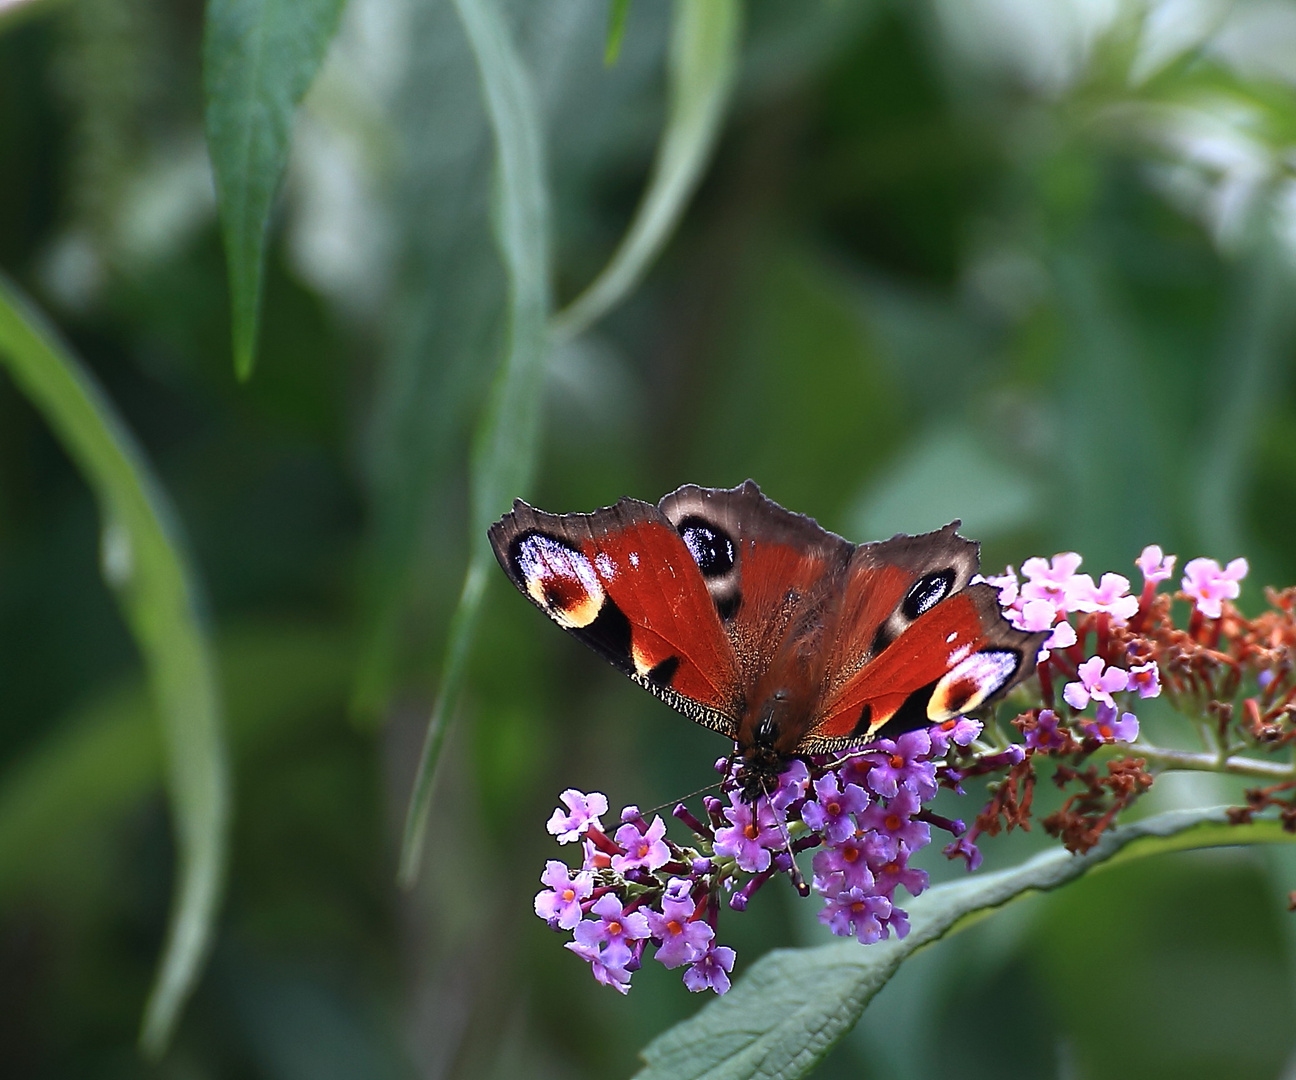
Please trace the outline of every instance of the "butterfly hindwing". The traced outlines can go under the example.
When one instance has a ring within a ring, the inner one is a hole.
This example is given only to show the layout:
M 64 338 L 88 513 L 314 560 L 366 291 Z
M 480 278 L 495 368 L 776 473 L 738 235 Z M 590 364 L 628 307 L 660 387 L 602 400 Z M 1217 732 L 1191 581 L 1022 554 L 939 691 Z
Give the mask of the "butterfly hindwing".
M 848 643 L 840 642 L 842 663 L 830 676 L 829 687 L 806 740 L 806 749 L 826 750 L 864 743 L 880 732 L 897 732 L 935 723 L 972 710 L 1002 694 L 1034 671 L 1034 659 L 1047 633 L 1032 633 L 1015 629 L 1002 614 L 994 588 L 982 583 L 955 589 L 944 588 L 945 567 L 925 568 L 900 595 L 898 605 L 884 619 L 855 624 L 855 645 L 861 649 L 870 642 L 866 662 L 856 665 Z M 897 634 L 891 636 L 892 619 L 904 624 Z

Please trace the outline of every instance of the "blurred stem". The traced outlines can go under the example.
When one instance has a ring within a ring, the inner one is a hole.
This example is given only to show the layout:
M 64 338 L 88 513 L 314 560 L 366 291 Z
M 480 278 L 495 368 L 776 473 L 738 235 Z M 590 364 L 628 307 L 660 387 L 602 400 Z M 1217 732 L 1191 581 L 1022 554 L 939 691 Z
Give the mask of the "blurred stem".
M 605 65 L 610 67 L 614 65 L 619 57 L 624 38 L 630 8 L 631 0 L 610 0 L 609 6 L 608 29 L 605 47 L 604 60 Z
M 409 888 L 417 880 L 425 839 L 436 768 L 459 693 L 471 640 L 474 635 L 487 577 L 487 568 L 474 562 L 469 568 L 449 631 L 441 685 L 428 723 L 420 753 L 419 764 L 406 820 L 398 876 L 401 884 Z
M 720 131 L 736 65 L 742 11 L 736 0 L 676 0 L 669 58 L 669 96 L 668 117 L 647 190 L 619 247 L 595 281 L 553 320 L 553 333 L 559 342 L 579 335 L 624 300 L 635 288 L 672 233 L 698 183 Z
M 537 455 L 546 362 L 552 346 L 548 323 L 551 312 L 549 214 L 542 131 L 535 92 L 495 0 L 454 0 L 475 59 L 495 143 L 497 195 L 493 220 L 495 235 L 509 283 L 509 348 L 495 380 L 491 398 L 474 434 L 469 521 L 469 561 L 460 599 L 451 623 L 438 693 L 428 725 L 404 828 L 398 878 L 405 887 L 413 885 L 419 871 L 437 767 L 449 725 L 456 710 L 494 556 L 486 536 L 489 525 L 531 481 Z
M 1259 760 L 1243 756 L 1226 757 L 1222 759 L 1219 755 L 1160 748 L 1137 742 L 1129 747 L 1129 752 L 1142 757 L 1151 762 L 1182 770 L 1224 773 L 1267 779 L 1291 779 L 1296 777 L 1296 769 L 1293 765 Z

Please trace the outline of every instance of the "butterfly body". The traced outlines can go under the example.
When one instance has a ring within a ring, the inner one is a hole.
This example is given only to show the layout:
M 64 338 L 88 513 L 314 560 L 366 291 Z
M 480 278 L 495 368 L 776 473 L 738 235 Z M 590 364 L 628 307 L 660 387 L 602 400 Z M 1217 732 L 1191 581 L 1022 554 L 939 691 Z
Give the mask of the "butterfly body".
M 977 544 L 956 535 L 957 522 L 933 533 L 855 545 L 767 499 L 750 480 L 732 490 L 683 486 L 654 505 L 629 498 L 591 514 L 551 515 L 520 502 L 489 530 L 491 542 L 505 573 L 541 610 L 633 679 L 688 717 L 733 739 L 744 762 L 740 782 L 753 799 L 792 757 L 864 745 L 877 736 L 951 718 L 1001 694 L 1030 673 L 1043 635 L 1016 630 L 1003 616 L 991 586 L 970 583 L 977 567 Z

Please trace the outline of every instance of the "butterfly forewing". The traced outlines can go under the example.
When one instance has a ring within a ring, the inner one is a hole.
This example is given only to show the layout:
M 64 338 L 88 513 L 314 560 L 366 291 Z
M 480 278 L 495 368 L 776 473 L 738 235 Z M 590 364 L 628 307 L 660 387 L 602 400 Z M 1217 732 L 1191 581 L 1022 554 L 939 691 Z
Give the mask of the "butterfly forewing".
M 549 616 L 635 680 L 696 721 L 733 737 L 743 700 L 735 657 L 702 574 L 682 536 L 656 506 L 625 498 L 616 505 L 590 514 L 551 515 L 520 502 L 491 529 L 490 538 L 498 559 L 516 586 Z

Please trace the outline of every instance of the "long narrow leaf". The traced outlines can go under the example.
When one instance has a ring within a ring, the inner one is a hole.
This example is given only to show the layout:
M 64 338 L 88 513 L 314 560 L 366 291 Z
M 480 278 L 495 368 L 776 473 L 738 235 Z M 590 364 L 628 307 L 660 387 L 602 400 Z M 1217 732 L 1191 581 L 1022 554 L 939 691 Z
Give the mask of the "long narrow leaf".
M 207 953 L 223 884 L 228 833 L 229 783 L 218 686 L 210 644 L 200 614 L 200 599 L 195 577 L 172 520 L 170 505 L 138 447 L 93 379 L 47 325 L 7 282 L 0 278 L 0 353 L 18 385 L 42 414 L 94 492 L 101 513 L 103 573 L 115 594 L 145 662 L 153 701 L 162 724 L 179 859 L 179 875 L 164 954 L 145 1015 L 141 1039 L 146 1052 L 155 1056 L 163 1052 Z
M 469 564 L 460 600 L 452 623 L 438 694 L 426 734 L 405 825 L 399 874 L 403 884 L 413 883 L 418 871 L 437 761 L 461 690 L 464 671 L 493 557 L 485 535 L 489 525 L 530 482 L 537 447 L 545 361 L 550 350 L 549 211 L 540 121 L 526 71 L 493 0 L 456 0 L 456 6 L 476 60 L 495 141 L 498 197 L 495 219 L 496 236 L 509 283 L 509 348 L 475 439 L 472 475 Z
M 605 315 L 634 289 L 671 234 L 699 180 L 717 139 L 736 65 L 740 24 L 740 7 L 737 0 L 676 0 L 669 64 L 670 74 L 668 117 L 648 187 L 632 223 L 612 259 L 592 284 L 567 308 L 554 318 L 554 332 L 558 338 L 574 337 Z
M 936 886 L 908 905 L 911 930 L 904 939 L 892 938 L 864 947 L 854 941 L 801 950 L 777 950 L 758 961 L 730 992 L 653 1041 L 643 1052 L 647 1065 L 636 1080 L 743 1080 L 754 1077 L 788 1080 L 805 1075 L 856 1023 L 867 1004 L 911 954 L 992 910 L 1031 893 L 1054 889 L 1099 866 L 1168 851 L 1237 844 L 1296 841 L 1271 820 L 1240 828 L 1228 825 L 1224 807 L 1166 813 L 1112 830 L 1088 854 L 1075 856 L 1060 848 L 1040 854 L 1015 868 Z
M 286 164 L 295 109 L 310 86 L 337 28 L 344 0 L 210 0 L 206 9 L 203 51 L 207 141 L 218 193 L 229 279 L 235 371 L 241 379 L 249 377 L 254 366 L 269 216 L 272 202 Z

